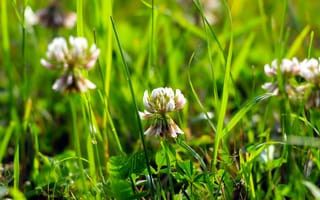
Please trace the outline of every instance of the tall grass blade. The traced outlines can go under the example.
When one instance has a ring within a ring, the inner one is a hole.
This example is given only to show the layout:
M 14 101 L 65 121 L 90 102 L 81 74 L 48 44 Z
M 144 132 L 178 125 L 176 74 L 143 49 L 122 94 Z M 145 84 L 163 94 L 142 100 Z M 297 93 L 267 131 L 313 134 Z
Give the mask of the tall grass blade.
M 154 196 L 153 182 L 152 177 L 151 170 L 149 164 L 149 160 L 147 152 L 145 143 L 143 130 L 142 125 L 139 114 L 139 112 L 135 96 L 133 86 L 131 80 L 129 69 L 125 60 L 124 54 L 123 51 L 118 34 L 114 21 L 112 17 L 109 18 L 111 19 L 114 32 L 118 46 L 123 64 L 124 69 L 126 76 L 127 81 L 129 86 L 132 99 L 135 108 L 136 116 L 138 122 L 140 137 L 142 142 L 144 153 L 145 151 L 146 164 L 148 172 L 150 179 L 151 188 L 152 196 Z
M 214 172 L 216 168 L 218 151 L 220 142 L 223 136 L 223 128 L 225 115 L 227 111 L 228 100 L 230 89 L 230 80 L 231 80 L 230 76 L 231 64 L 233 47 L 233 43 L 232 24 L 232 20 L 231 13 L 228 6 L 226 1 L 224 1 L 226 7 L 228 11 L 228 14 L 231 26 L 230 27 L 231 31 L 230 29 L 231 34 L 229 47 L 228 52 L 226 65 L 223 84 L 222 96 L 219 113 L 218 115 L 217 130 L 214 145 L 213 155 L 213 159 L 212 172 Z
M 213 131 L 214 132 L 216 132 L 216 128 L 215 126 L 210 119 L 211 118 L 208 114 L 208 113 L 205 109 L 198 96 L 195 90 L 191 79 L 190 70 L 191 64 L 193 59 L 195 55 L 195 53 L 193 53 L 189 61 L 188 68 L 188 82 L 190 86 L 191 90 L 192 93 L 200 107 L 203 113 L 205 114 L 206 120 L 208 123 L 210 127 Z
M 8 145 L 11 138 L 12 134 L 13 133 L 16 126 L 16 123 L 15 122 L 11 122 L 9 126 L 5 132 L 2 133 L 4 133 L 0 138 L 1 138 L 0 147 L 0 163 L 2 163 L 2 160 L 6 153 L 7 153 Z
M 304 27 L 304 28 L 298 36 L 294 41 L 290 48 L 287 52 L 286 56 L 284 57 L 290 58 L 296 55 L 300 49 L 302 45 L 310 30 L 310 26 L 308 25 Z
M 77 35 L 80 36 L 84 36 L 83 21 L 83 0 L 77 0 Z
M 314 31 L 311 31 L 310 36 L 308 48 L 307 53 L 307 58 L 310 59 L 311 55 L 312 46 L 314 37 Z
M 225 128 L 224 127 L 223 133 L 221 136 L 223 137 L 240 121 L 246 114 L 249 111 L 256 105 L 260 102 L 274 95 L 270 93 L 266 93 L 266 94 L 261 95 L 257 97 L 250 101 L 239 110 L 229 122 Z

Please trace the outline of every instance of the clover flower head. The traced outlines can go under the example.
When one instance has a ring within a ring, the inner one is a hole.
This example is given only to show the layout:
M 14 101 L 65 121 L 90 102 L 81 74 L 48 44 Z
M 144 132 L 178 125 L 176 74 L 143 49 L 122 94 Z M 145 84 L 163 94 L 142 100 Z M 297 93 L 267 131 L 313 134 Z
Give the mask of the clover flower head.
M 184 96 L 178 88 L 175 92 L 172 88 L 163 87 L 165 88 L 161 87 L 153 90 L 149 97 L 148 91 L 144 91 L 143 102 L 146 108 L 145 112 L 139 112 L 140 118 L 144 120 L 148 120 L 152 121 L 151 125 L 145 132 L 145 134 L 149 134 L 160 135 L 161 137 L 165 137 L 169 135 L 171 137 L 177 137 L 177 134 L 182 134 L 183 132 L 176 124 L 171 118 L 168 114 L 172 112 L 180 110 L 185 106 L 186 100 Z
M 101 51 L 95 46 L 97 45 L 92 45 L 90 49 L 88 49 L 88 43 L 86 39 L 82 37 L 75 37 L 69 36 L 69 46 L 65 39 L 61 37 L 56 38 L 48 45 L 48 49 L 46 53 L 47 59 L 41 59 L 41 64 L 45 67 L 49 69 L 62 69 L 64 70 L 63 74 L 61 78 L 57 79 L 53 86 L 53 89 L 59 91 L 63 92 L 67 90 L 84 92 L 90 89 L 94 89 L 95 85 L 91 82 L 83 77 L 81 71 L 83 69 L 87 70 L 91 69 L 94 65 Z
M 282 59 L 280 65 L 278 65 L 278 61 L 277 60 L 273 60 L 271 64 L 266 64 L 264 67 L 265 74 L 268 76 L 275 76 L 277 75 L 278 67 L 280 67 L 280 71 L 284 74 L 290 76 L 298 75 L 301 69 L 300 64 L 297 58 L 292 58 L 291 60 L 289 59 Z
M 152 113 L 162 113 L 162 114 L 182 109 L 186 102 L 186 100 L 183 95 L 179 89 L 178 88 L 174 94 L 173 88 L 161 87 L 156 89 L 155 89 L 151 92 L 151 96 L 149 96 L 148 91 L 145 91 L 144 94 L 143 100 L 144 104 L 146 107 L 147 111 L 151 112 Z

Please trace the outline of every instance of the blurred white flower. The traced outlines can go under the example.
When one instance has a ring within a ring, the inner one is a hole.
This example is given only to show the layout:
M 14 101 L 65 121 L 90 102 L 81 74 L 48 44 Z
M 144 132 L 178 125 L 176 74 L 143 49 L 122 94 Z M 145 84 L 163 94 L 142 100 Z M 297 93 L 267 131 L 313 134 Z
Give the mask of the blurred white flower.
M 218 23 L 220 18 L 221 18 L 221 14 L 223 10 L 221 4 L 222 6 L 221 0 L 199 0 L 199 2 L 202 7 L 203 14 L 209 23 L 210 24 L 212 25 Z M 189 21 L 193 23 L 200 23 L 201 19 L 201 16 L 197 13 L 192 15 L 188 14 L 193 12 L 191 8 L 193 8 L 192 1 L 179 0 L 175 0 L 180 4 L 181 7 L 185 9 L 184 12 L 184 13 L 189 13 L 185 15 L 185 16 L 188 20 Z
M 299 73 L 301 69 L 300 64 L 297 58 L 292 58 L 291 60 L 289 59 L 282 59 L 280 65 L 278 65 L 278 61 L 277 60 L 273 60 L 271 64 L 266 64 L 264 67 L 265 74 L 268 76 L 275 76 L 277 75 L 278 67 L 279 67 L 282 74 L 292 76 L 299 74 Z
M 80 91 L 81 92 L 85 92 L 89 89 L 95 89 L 96 87 L 97 86 L 90 81 L 90 80 L 83 78 L 81 74 L 76 75 L 76 74 L 69 72 L 71 73 L 64 73 L 60 78 L 56 80 L 51 89 L 62 92 L 67 91 L 72 91 L 76 92 Z
M 30 6 L 26 6 L 24 13 L 24 21 L 26 29 L 30 29 L 31 27 L 39 22 L 39 20 L 36 14 L 35 14 Z
M 145 134 L 149 134 L 160 135 L 161 137 L 165 137 L 168 135 L 171 137 L 177 137 L 177 134 L 182 134 L 183 132 L 175 123 L 168 114 L 172 112 L 180 110 L 185 106 L 186 100 L 184 96 L 178 88 L 174 93 L 173 88 L 161 87 L 155 89 L 151 92 L 151 96 L 149 96 L 148 91 L 144 91 L 143 102 L 146 108 L 145 112 L 139 112 L 140 118 L 144 120 L 147 119 L 152 121 L 151 125 L 145 132 Z
M 48 50 L 46 54 L 47 59 L 41 59 L 41 64 L 45 67 L 49 69 L 63 69 L 64 72 L 61 78 L 57 79 L 53 86 L 53 89 L 61 92 L 68 91 L 79 91 L 84 92 L 90 89 L 94 89 L 95 85 L 91 82 L 83 77 L 80 70 L 84 69 L 88 70 L 93 67 L 101 51 L 95 46 L 97 45 L 92 45 L 90 49 L 88 49 L 88 43 L 86 39 L 82 37 L 74 37 L 70 36 L 69 41 L 69 48 L 65 39 L 61 37 L 55 38 L 48 46 Z
M 204 15 L 210 24 L 214 24 L 217 23 L 219 17 L 217 16 L 221 13 L 219 13 L 221 10 L 221 4 L 220 0 L 201 0 L 200 2 L 202 3 L 203 7 L 203 9 Z
M 272 77 L 276 77 L 278 73 L 278 71 L 283 75 L 284 87 L 284 91 L 288 96 L 291 99 L 300 99 L 304 97 L 305 91 L 309 88 L 309 84 L 301 84 L 297 83 L 294 78 L 297 76 L 301 75 L 301 74 L 303 70 L 302 62 L 301 64 L 297 58 L 293 58 L 291 59 L 282 59 L 280 65 L 279 65 L 277 60 L 273 60 L 271 64 L 267 64 L 264 66 L 264 70 L 266 75 Z M 262 88 L 266 90 L 276 96 L 280 94 L 279 84 L 276 79 L 274 82 L 268 82 L 262 85 Z
M 294 87 L 294 86 L 290 84 L 286 84 L 284 89 L 290 99 L 298 99 L 303 97 L 306 89 L 310 87 L 309 86 L 308 84 L 301 85 Z M 279 91 L 278 83 L 274 82 L 266 82 L 268 83 L 264 83 L 261 87 L 266 90 L 270 93 L 275 96 L 279 95 Z
M 72 12 L 63 12 L 59 5 L 57 0 L 53 0 L 47 7 L 39 10 L 34 13 L 31 8 L 31 7 L 27 6 L 24 12 L 25 24 L 28 29 L 34 25 L 40 24 L 46 27 L 53 28 L 59 28 L 63 27 L 68 28 L 73 28 L 76 22 L 77 16 L 76 18 L 76 13 Z
M 301 67 L 300 76 L 304 78 L 306 80 L 319 86 L 320 86 L 320 70 L 319 59 L 315 59 L 314 58 L 310 59 L 306 59 L 301 62 Z

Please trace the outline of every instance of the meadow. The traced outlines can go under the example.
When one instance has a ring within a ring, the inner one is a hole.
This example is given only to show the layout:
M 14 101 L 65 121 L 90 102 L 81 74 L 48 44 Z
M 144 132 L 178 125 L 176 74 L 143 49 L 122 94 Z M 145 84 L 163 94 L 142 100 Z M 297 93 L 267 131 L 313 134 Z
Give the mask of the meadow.
M 320 199 L 320 111 L 320 48 L 319 15 L 320 4 L 315 1 L 289 0 L 137 0 L 83 0 L 71 1 L 1 0 L 0 5 L 0 185 L 0 199 L 218 199 Z

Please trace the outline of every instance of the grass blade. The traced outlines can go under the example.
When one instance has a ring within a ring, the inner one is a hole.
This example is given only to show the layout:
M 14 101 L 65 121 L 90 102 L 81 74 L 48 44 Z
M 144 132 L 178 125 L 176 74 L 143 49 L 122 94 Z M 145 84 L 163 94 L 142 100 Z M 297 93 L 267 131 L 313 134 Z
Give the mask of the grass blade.
M 131 97 L 134 104 L 136 115 L 137 120 L 138 122 L 140 137 L 142 142 L 144 153 L 145 153 L 146 163 L 147 168 L 150 179 L 152 196 L 154 196 L 153 185 L 151 170 L 149 165 L 149 161 L 145 143 L 143 130 L 142 125 L 140 118 L 136 100 L 132 83 L 131 81 L 129 69 L 125 60 L 124 54 L 122 48 L 118 34 L 115 24 L 112 17 L 110 17 L 112 24 L 114 32 L 118 46 L 123 64 L 124 69 L 126 76 L 127 81 L 130 88 Z

